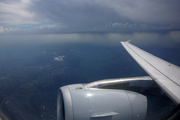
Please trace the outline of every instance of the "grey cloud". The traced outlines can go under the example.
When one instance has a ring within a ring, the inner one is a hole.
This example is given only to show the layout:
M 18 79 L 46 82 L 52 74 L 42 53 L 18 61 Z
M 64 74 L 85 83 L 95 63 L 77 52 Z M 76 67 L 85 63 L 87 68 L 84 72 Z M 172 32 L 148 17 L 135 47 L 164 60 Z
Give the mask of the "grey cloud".
M 100 25 L 102 25 L 108 22 L 109 21 L 108 19 L 110 16 L 113 21 L 111 22 L 118 20 L 118 14 L 115 13 L 114 10 L 113 10 L 109 8 L 105 8 L 100 6 L 93 1 L 85 0 L 75 0 L 77 1 L 71 0 L 60 0 L 62 1 L 53 0 L 49 4 L 49 1 L 48 0 L 44 0 L 42 5 L 42 1 L 38 1 L 34 4 L 33 9 L 36 12 L 42 17 L 48 19 L 53 22 L 58 23 L 56 22 L 61 23 L 65 24 L 65 25 L 75 29 L 81 28 L 82 30 L 83 28 L 87 29 Z
M 103 2 L 104 6 L 114 9 L 117 13 L 132 20 L 137 22 L 154 23 L 163 23 L 167 24 L 167 22 L 179 23 L 180 18 L 179 13 L 180 9 L 179 7 L 180 1 L 178 0 L 125 0 L 127 1 L 119 0 L 115 0 L 112 2 L 108 0 L 105 0 L 105 2 Z
M 71 21 L 73 23 L 77 23 L 81 22 L 81 24 L 85 23 L 86 26 L 88 22 L 93 24 L 93 22 L 98 23 L 96 22 L 107 23 L 107 21 L 113 22 L 118 21 L 119 21 L 123 22 L 128 20 L 137 22 L 154 23 L 166 23 L 168 22 L 179 23 L 180 19 L 179 13 L 180 11 L 179 4 L 179 0 L 170 0 L 172 1 L 166 0 L 135 0 L 137 1 L 131 0 L 101 0 L 97 1 L 91 0 L 75 0 L 77 1 L 71 0 L 52 0 L 50 3 L 48 0 L 44 0 L 42 4 L 42 1 L 38 1 L 34 4 L 34 8 L 42 15 L 49 18 L 54 21 L 58 22 L 59 20 L 68 23 L 69 25 Z

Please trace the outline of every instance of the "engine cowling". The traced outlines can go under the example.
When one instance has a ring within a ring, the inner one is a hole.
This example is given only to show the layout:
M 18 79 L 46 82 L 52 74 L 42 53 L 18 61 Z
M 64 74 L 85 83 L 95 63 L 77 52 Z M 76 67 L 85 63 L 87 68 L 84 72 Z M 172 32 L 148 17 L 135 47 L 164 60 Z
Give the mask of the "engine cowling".
M 88 89 L 87 90 L 86 85 L 80 84 L 73 84 L 75 85 L 70 85 L 61 87 L 58 92 L 57 107 L 57 119 L 60 120 L 113 120 L 144 120 L 146 116 L 147 106 L 147 100 L 146 96 L 143 95 L 135 92 L 123 90 L 103 89 Z

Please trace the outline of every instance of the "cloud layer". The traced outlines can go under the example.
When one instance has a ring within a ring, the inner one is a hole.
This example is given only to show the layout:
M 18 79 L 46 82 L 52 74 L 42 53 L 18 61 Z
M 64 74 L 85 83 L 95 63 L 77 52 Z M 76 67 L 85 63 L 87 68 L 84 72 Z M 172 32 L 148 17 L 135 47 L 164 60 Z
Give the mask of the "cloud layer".
M 46 0 L 2 0 L 0 3 L 0 33 L 63 33 L 82 33 L 89 32 L 87 33 L 106 32 L 118 32 L 122 33 L 145 32 L 167 32 L 176 31 L 180 29 L 180 17 L 179 13 L 180 11 L 180 0 L 117 0 L 50 0 L 52 1 Z
M 135 33 L 129 34 L 111 33 L 101 34 L 83 33 L 63 34 L 37 34 L 31 35 L 33 34 L 27 35 L 18 35 L 14 34 L 10 35 L 1 35 L 0 44 L 0 48 L 3 48 L 7 46 L 22 46 L 27 45 L 27 46 L 31 45 L 35 45 L 40 44 L 38 45 L 49 44 L 58 44 L 75 43 L 92 44 L 110 46 L 120 46 L 120 41 L 125 41 L 131 39 L 132 39 L 132 43 L 133 43 L 139 46 L 145 46 L 154 45 L 170 47 L 180 47 L 180 31 L 174 31 L 166 34 L 150 33 Z M 62 59 L 57 56 L 57 57 L 53 59 Z

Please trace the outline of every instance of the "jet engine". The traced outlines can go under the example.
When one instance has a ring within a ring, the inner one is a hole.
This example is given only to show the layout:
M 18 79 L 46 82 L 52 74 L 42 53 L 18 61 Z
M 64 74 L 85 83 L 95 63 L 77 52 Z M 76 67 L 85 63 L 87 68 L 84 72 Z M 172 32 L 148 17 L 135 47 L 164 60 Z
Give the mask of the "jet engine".
M 147 108 L 147 100 L 146 96 L 136 92 L 125 90 L 112 89 L 90 88 L 89 89 L 88 84 L 72 84 L 74 85 L 69 85 L 61 87 L 58 92 L 57 107 L 57 119 L 60 120 L 144 120 L 146 116 Z

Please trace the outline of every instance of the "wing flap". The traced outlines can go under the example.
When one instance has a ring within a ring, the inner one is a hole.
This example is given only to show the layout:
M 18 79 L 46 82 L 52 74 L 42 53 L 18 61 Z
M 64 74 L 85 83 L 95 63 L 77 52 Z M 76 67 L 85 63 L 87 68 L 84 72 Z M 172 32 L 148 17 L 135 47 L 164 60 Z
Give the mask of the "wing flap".
M 121 43 L 129 53 L 144 70 L 153 78 L 156 82 L 167 94 L 175 103 L 179 104 L 180 102 L 180 69 L 179 67 L 174 65 L 159 58 L 133 45 L 128 42 L 121 42 Z

